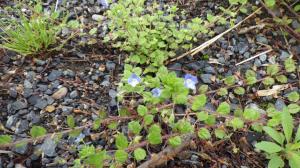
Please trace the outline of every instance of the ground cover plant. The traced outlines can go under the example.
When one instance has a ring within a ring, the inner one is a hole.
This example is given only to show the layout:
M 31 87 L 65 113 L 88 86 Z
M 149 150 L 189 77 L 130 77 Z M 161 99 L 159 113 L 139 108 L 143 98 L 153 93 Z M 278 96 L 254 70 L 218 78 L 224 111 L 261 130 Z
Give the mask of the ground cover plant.
M 51 15 L 38 15 L 39 20 L 31 19 L 33 15 L 17 23 L 5 22 L 7 29 L 11 26 L 17 31 L 4 32 L 2 42 L 4 61 L 0 65 L 1 71 L 1 89 L 8 94 L 0 94 L 1 100 L 8 99 L 4 108 L 0 106 L 1 115 L 0 132 L 0 166 L 53 167 L 159 167 L 189 167 L 193 166 L 204 167 L 252 167 L 261 167 L 280 168 L 285 167 L 298 168 L 300 164 L 300 141 L 299 114 L 300 110 L 299 81 L 299 57 L 298 28 L 294 25 L 299 11 L 297 2 L 268 0 L 258 2 L 262 7 L 251 1 L 243 0 L 230 0 L 219 4 L 215 2 L 207 3 L 208 11 L 200 11 L 199 18 L 188 15 L 183 5 L 190 7 L 197 6 L 197 1 L 156 2 L 140 0 L 120 0 L 116 2 L 101 1 L 84 2 L 92 5 L 75 7 L 63 24 L 47 21 L 48 17 L 61 18 L 56 12 Z M 75 40 L 62 42 L 75 47 L 66 55 L 58 54 L 45 61 L 38 57 L 33 61 L 6 57 L 11 50 L 23 55 L 36 55 L 48 51 L 55 44 L 60 43 L 56 37 L 59 33 L 72 35 L 73 30 L 80 32 L 78 44 L 91 45 L 84 50 L 92 48 L 90 55 L 77 50 Z M 70 10 L 76 2 L 64 2 L 56 1 L 55 10 Z M 40 14 L 45 4 L 38 4 L 33 10 Z M 272 19 L 261 19 L 265 12 L 268 12 Z M 276 8 L 285 13 L 273 15 Z M 192 12 L 198 12 L 195 8 Z

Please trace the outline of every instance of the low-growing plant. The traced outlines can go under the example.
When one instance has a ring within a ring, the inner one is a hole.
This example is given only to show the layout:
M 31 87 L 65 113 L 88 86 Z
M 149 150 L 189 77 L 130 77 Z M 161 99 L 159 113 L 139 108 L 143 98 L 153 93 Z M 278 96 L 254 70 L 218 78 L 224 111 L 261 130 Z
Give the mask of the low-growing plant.
M 285 108 L 283 112 L 282 111 L 280 115 L 281 119 L 281 124 L 283 131 L 283 133 L 280 132 L 271 127 L 267 126 L 263 127 L 264 132 L 268 134 L 275 142 L 267 141 L 263 141 L 259 142 L 254 146 L 258 149 L 261 150 L 266 154 L 268 159 L 270 160 L 268 164 L 268 168 L 280 168 L 284 167 L 286 159 L 289 163 L 290 168 L 298 168 L 300 164 L 300 125 L 294 136 L 294 138 L 292 138 L 294 130 L 294 122 L 293 118 L 287 108 Z
M 28 17 L 23 13 L 19 11 L 20 17 L 19 19 L 10 19 L 6 25 L 0 25 L 3 32 L 0 36 L 3 44 L 0 44 L 0 47 L 17 52 L 18 53 L 25 56 L 30 55 L 35 55 L 49 51 L 50 48 L 54 49 L 56 47 L 53 45 L 57 44 L 57 34 L 65 23 L 66 17 L 62 20 L 58 19 L 60 13 L 53 11 L 49 13 L 43 12 L 42 4 L 38 3 L 32 10 L 32 15 Z

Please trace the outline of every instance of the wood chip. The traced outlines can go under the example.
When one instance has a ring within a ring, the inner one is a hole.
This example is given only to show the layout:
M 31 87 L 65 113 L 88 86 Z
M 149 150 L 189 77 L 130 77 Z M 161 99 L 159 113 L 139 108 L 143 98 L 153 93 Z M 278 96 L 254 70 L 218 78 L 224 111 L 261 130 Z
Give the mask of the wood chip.
M 51 105 L 48 105 L 45 109 L 46 111 L 50 113 L 54 111 L 55 111 L 55 106 Z

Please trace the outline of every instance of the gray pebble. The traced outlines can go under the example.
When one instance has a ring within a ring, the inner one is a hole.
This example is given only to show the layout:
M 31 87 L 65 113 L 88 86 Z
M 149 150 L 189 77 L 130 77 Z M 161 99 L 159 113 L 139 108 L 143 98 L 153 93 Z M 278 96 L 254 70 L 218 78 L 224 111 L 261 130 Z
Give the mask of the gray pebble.
M 200 77 L 203 82 L 204 83 L 208 84 L 212 83 L 211 79 L 212 75 L 210 74 L 201 74 Z
M 79 97 L 79 94 L 77 90 L 75 90 L 70 93 L 70 98 L 74 99 Z
M 55 150 L 57 145 L 52 138 L 47 138 L 41 146 L 40 148 L 45 155 L 51 157 L 56 156 L 56 154 Z
M 48 80 L 50 81 L 54 81 L 59 78 L 62 74 L 62 72 L 58 70 L 52 70 L 50 74 L 48 76 Z

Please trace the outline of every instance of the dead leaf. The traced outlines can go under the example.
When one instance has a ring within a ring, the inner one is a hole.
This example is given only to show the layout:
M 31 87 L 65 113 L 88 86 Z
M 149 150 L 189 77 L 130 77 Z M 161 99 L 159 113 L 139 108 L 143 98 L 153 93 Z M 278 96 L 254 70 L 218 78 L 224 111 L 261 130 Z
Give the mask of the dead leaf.
M 271 88 L 273 89 L 262 90 L 258 90 L 257 92 L 257 96 L 261 97 L 265 96 L 269 96 L 272 95 L 277 96 L 278 93 L 283 90 L 287 89 L 289 86 L 289 84 L 284 84 L 286 85 L 275 85 Z

